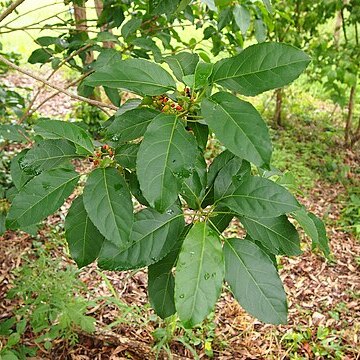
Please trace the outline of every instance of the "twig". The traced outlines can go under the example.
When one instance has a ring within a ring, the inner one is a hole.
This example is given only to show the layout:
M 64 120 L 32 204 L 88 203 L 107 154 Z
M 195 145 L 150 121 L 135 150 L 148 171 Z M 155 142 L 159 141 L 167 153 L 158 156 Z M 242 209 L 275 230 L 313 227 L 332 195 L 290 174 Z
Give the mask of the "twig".
M 26 0 L 18 0 L 13 3 L 6 9 L 5 10 L 1 15 L 0 13 L 0 23 L 3 20 L 15 10 L 19 5 L 25 1 Z
M 5 58 L 4 56 L 0 55 L 0 62 L 2 62 L 12 68 L 38 81 L 43 83 L 47 86 L 67 95 L 68 96 L 77 100 L 89 103 L 89 104 L 100 107 L 107 108 L 114 110 L 118 110 L 118 107 L 98 101 L 90 99 L 74 94 L 67 90 L 60 87 L 37 75 L 33 74 L 33 73 L 18 66 L 13 63 Z
M 50 79 L 61 67 L 63 65 L 71 59 L 83 51 L 92 46 L 92 44 L 86 44 L 86 45 L 78 49 L 78 50 L 71 54 L 60 62 L 56 69 L 53 70 L 47 78 L 47 80 L 51 80 Z M 28 116 L 33 114 L 34 112 L 35 111 L 31 111 L 31 109 L 41 92 L 46 85 L 42 83 L 42 85 L 32 99 L 29 104 L 24 113 L 18 121 L 19 124 L 23 122 Z M 68 87 L 72 86 L 71 83 Z M 81 77 L 82 80 L 85 77 Z M 87 72 L 86 76 L 89 74 Z M 74 83 L 78 82 L 78 80 Z M 58 94 L 59 92 L 55 93 Z

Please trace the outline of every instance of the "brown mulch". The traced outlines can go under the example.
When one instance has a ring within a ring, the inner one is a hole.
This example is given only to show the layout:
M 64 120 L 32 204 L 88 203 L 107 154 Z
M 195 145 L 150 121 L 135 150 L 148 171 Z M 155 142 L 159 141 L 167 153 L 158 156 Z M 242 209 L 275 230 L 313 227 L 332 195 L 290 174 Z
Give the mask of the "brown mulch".
M 319 181 L 309 195 L 303 202 L 311 211 L 325 218 L 328 224 L 327 228 L 333 257 L 333 261 L 326 261 L 318 251 L 311 252 L 309 242 L 305 239 L 303 245 L 304 254 L 298 257 L 282 258 L 280 273 L 288 295 L 289 307 L 289 324 L 282 326 L 267 325 L 261 323 L 247 314 L 225 289 L 216 307 L 214 334 L 210 334 L 215 359 L 358 359 L 360 352 L 360 287 L 359 268 L 360 244 L 350 235 L 335 225 L 341 210 L 339 199 L 345 190 L 338 184 L 330 184 Z M 147 281 L 146 272 L 103 272 L 102 276 L 94 263 L 82 269 L 80 276 L 88 290 L 84 295 L 91 299 L 102 298 L 88 314 L 96 317 L 97 331 L 93 334 L 80 334 L 78 344 L 72 347 L 61 341 L 54 342 L 52 350 L 47 351 L 41 348 L 36 359 L 113 360 L 122 359 L 155 359 L 153 331 L 160 325 L 148 304 L 146 289 Z M 28 235 L 22 233 L 8 232 L 0 240 L 0 320 L 11 317 L 13 309 L 18 305 L 17 300 L 8 300 L 5 296 L 14 280 L 13 271 L 21 266 L 26 255 L 31 252 L 33 239 Z M 341 342 L 341 352 L 337 356 L 335 352 L 324 355 L 315 353 L 316 346 L 322 346 L 322 341 L 317 334 L 323 328 L 331 329 L 330 345 Z M 67 113 L 71 110 L 71 104 L 68 98 L 60 95 L 44 108 L 43 114 L 54 116 Z M 181 344 L 180 339 L 184 334 L 184 330 L 178 330 L 170 344 L 173 359 L 194 359 L 192 352 Z M 307 332 L 308 337 L 296 345 L 286 340 L 292 332 L 302 333 Z M 30 81 L 21 82 L 18 77 L 10 75 L 8 81 L 15 84 L 34 88 L 34 83 Z M 65 249 L 59 248 L 53 253 L 67 263 L 74 263 L 67 257 Z M 59 215 L 50 218 L 49 223 L 53 225 L 59 222 L 68 206 L 64 205 Z M 199 357 L 206 360 L 204 340 L 196 348 Z M 49 241 L 45 228 L 40 234 L 40 240 L 44 242 Z M 23 340 L 29 345 L 35 345 L 33 339 L 29 338 Z M 167 355 L 164 351 L 159 354 L 159 359 L 168 359 Z M 236 222 L 232 228 L 236 232 Z M 116 321 L 116 325 L 108 327 Z

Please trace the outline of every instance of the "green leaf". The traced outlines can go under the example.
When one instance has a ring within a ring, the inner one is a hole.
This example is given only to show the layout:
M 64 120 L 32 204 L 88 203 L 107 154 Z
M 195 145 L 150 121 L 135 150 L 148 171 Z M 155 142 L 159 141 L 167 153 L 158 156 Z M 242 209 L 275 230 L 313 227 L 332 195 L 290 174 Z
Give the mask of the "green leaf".
M 208 138 L 209 134 L 209 129 L 207 125 L 201 124 L 197 122 L 191 124 L 191 128 L 197 141 L 199 148 L 204 151 L 207 145 Z
M 222 60 L 215 64 L 213 75 L 213 81 L 233 91 L 249 96 L 254 96 L 268 90 L 282 87 L 290 83 L 294 80 L 303 72 L 310 62 L 310 57 L 300 50 L 287 44 L 269 42 L 253 45 L 247 48 L 238 55 L 231 58 Z
M 115 115 L 115 118 L 111 125 L 107 129 L 107 138 L 116 137 L 117 141 L 124 142 L 136 139 L 143 136 L 149 124 L 159 113 L 158 111 L 148 108 L 137 108 L 125 112 L 120 115 Z
M 316 227 L 318 235 L 318 241 L 313 241 L 313 247 L 317 246 L 324 254 L 326 256 L 330 255 L 330 251 L 328 238 L 326 233 L 326 229 L 323 222 L 314 214 L 310 212 L 309 211 L 309 216 L 313 221 Z
M 68 243 L 71 256 L 80 268 L 89 264 L 96 259 L 104 242 L 104 238 L 95 226 L 91 221 L 85 209 L 83 202 L 83 197 L 79 195 L 72 203 L 65 220 L 65 231 L 66 239 Z
M 147 207 L 151 207 L 147 201 L 143 195 L 141 191 L 137 176 L 135 172 L 133 172 L 125 171 L 125 177 L 128 183 L 131 192 L 138 202 L 143 205 Z
M 163 14 L 172 15 L 176 10 L 179 5 L 180 1 L 181 0 L 149 0 L 148 3 L 148 10 L 151 15 L 155 15 L 154 14 L 158 15 Z
M 79 156 L 76 153 L 76 147 L 70 142 L 66 140 L 54 139 L 55 140 L 44 140 L 37 143 L 32 147 L 20 161 L 20 166 L 26 173 L 33 174 L 38 174 L 43 171 L 58 167 L 63 163 L 69 161 L 74 158 Z
M 228 150 L 225 150 L 216 157 L 214 159 L 209 167 L 207 180 L 208 178 L 208 186 L 214 184 L 215 179 L 217 176 L 219 172 L 230 160 L 234 158 L 235 155 Z
M 45 48 L 40 48 L 33 51 L 28 59 L 28 62 L 31 64 L 41 63 L 43 64 L 47 62 L 52 56 L 51 51 L 52 53 L 51 49 Z
M 181 193 L 184 198 L 191 209 L 199 209 L 201 206 L 201 201 L 205 193 L 207 181 L 207 166 L 203 156 L 200 152 L 196 159 L 194 169 L 190 177 L 185 180 L 182 187 Z
M 130 192 L 125 181 L 120 172 L 113 168 L 98 168 L 90 173 L 85 186 L 83 196 L 84 205 L 90 219 L 104 237 L 112 243 L 119 249 L 124 248 L 129 245 L 130 232 L 133 224 L 133 207 Z
M 221 291 L 224 274 L 224 267 L 221 243 L 219 238 L 215 232 L 207 226 L 205 222 L 198 222 L 193 226 L 184 240 L 177 264 L 175 279 L 175 302 L 177 311 L 180 319 L 186 327 L 191 327 L 199 323 L 212 311 Z
M 286 296 L 279 276 L 270 258 L 257 246 L 248 240 L 232 239 L 225 243 L 224 247 L 225 267 L 225 278 L 229 285 L 236 299 L 247 312 L 264 322 L 274 324 L 285 324 L 287 321 L 287 305 Z
M 11 124 L 1 124 L 0 127 L 0 140 L 5 140 L 17 142 L 23 142 L 27 141 L 27 137 L 26 132 L 20 125 Z
M 267 29 L 265 24 L 263 20 L 261 19 L 255 19 L 254 24 L 254 31 L 256 40 L 260 43 L 262 43 L 266 40 L 267 34 Z
M 234 214 L 230 212 L 227 208 L 215 207 L 213 213 L 217 214 L 216 215 L 210 218 L 209 223 L 210 227 L 211 227 L 218 232 L 221 233 L 226 229 L 232 220 L 234 216 Z
M 29 149 L 24 149 L 12 159 L 10 167 L 10 172 L 12 180 L 16 188 L 19 190 L 30 180 L 34 177 L 34 175 L 28 174 L 21 168 L 20 163 L 27 153 L 28 153 Z
M 261 242 L 264 247 L 267 248 L 270 253 L 277 255 L 284 254 L 290 256 L 300 255 L 302 252 L 300 248 L 300 240 L 296 229 L 287 218 L 284 214 L 282 216 L 274 218 L 256 218 L 256 219 L 239 216 L 239 219 L 253 240 L 257 240 Z
M 103 67 L 111 64 L 117 61 L 121 61 L 121 52 L 118 51 L 112 48 L 102 48 L 100 53 L 96 60 L 96 61 L 91 64 L 90 65 L 92 69 L 97 70 Z
M 243 215 L 248 217 L 257 218 L 277 217 L 283 214 L 295 211 L 300 207 L 297 201 L 291 193 L 281 186 L 267 179 L 254 176 L 247 176 L 244 180 L 236 189 L 233 194 L 227 195 L 220 201 L 220 205 L 227 207 L 237 214 Z
M 225 8 L 220 11 L 218 19 L 217 28 L 219 32 L 226 26 L 231 24 L 232 20 L 232 16 L 233 16 L 232 12 L 232 8 L 230 6 L 226 8 Z
M 115 153 L 115 159 L 119 165 L 120 164 L 123 167 L 129 169 L 135 169 L 136 167 L 136 161 L 137 155 L 140 145 L 141 144 L 135 144 L 132 143 L 128 144 L 123 144 L 116 148 Z
M 214 184 L 214 199 L 217 200 L 229 194 L 233 193 L 236 187 L 245 175 L 250 175 L 251 171 L 251 165 L 245 160 L 239 158 L 235 156 L 219 171 L 215 179 Z
M 142 23 L 142 19 L 141 18 L 137 18 L 133 17 L 123 25 L 121 29 L 121 33 L 126 42 L 127 41 L 128 41 L 130 37 L 134 37 L 136 36 L 136 32 L 140 27 Z
M 157 315 L 164 319 L 176 313 L 174 298 L 175 279 L 172 271 L 178 257 L 184 239 L 192 225 L 189 225 L 185 227 L 183 232 L 169 253 L 164 258 L 148 267 L 148 292 L 149 300 Z
M 240 157 L 252 162 L 256 165 L 269 167 L 272 149 L 267 126 L 255 108 L 249 103 L 239 99 L 230 93 L 220 92 L 215 94 L 210 98 L 202 101 L 202 114 L 206 122 L 215 133 L 218 138 L 231 152 Z
M 0 213 L 0 236 L 3 235 L 6 230 L 6 214 L 5 214 L 1 212 Z
M 158 211 L 163 212 L 176 201 L 179 192 L 184 179 L 190 176 L 194 161 L 197 155 L 197 147 L 195 138 L 185 130 L 184 126 L 175 115 L 171 115 L 159 114 L 149 125 L 143 139 L 138 152 L 137 163 L 137 174 L 142 192 L 145 197 L 151 206 L 156 208 Z
M 57 120 L 41 120 L 36 123 L 35 129 L 35 133 L 40 135 L 46 139 L 60 139 L 67 140 L 73 143 L 77 146 L 78 152 L 80 154 L 93 154 L 94 148 L 90 135 L 84 130 L 78 126 L 73 123 Z
M 166 63 L 167 63 L 177 79 L 181 82 L 183 81 L 183 77 L 189 75 L 194 74 L 197 65 L 199 61 L 199 57 L 197 54 L 185 52 L 181 52 L 177 54 L 172 56 L 170 56 L 165 58 Z
M 104 90 L 107 96 L 113 105 L 114 105 L 119 107 L 121 103 L 121 98 L 118 90 L 117 89 L 107 88 L 109 87 L 104 87 Z
M 212 73 L 213 69 L 213 64 L 209 63 L 201 62 L 199 62 L 196 67 L 194 77 L 194 89 L 197 90 L 209 84 L 209 79 Z
M 36 224 L 49 215 L 53 213 L 63 204 L 65 199 L 71 194 L 79 179 L 79 174 L 72 170 L 59 168 L 44 172 L 31 180 L 25 185 L 15 197 L 12 203 L 7 219 L 7 227 L 10 229 L 24 228 L 30 225 Z
M 245 35 L 250 26 L 251 18 L 250 12 L 249 11 L 245 6 L 237 4 L 236 3 L 233 9 L 233 13 L 234 19 L 242 34 L 243 35 Z
M 176 89 L 176 85 L 174 80 L 168 72 L 159 65 L 143 59 L 128 59 L 123 61 L 117 61 L 96 71 L 85 80 L 86 85 L 93 86 L 106 86 L 112 88 L 117 88 L 124 89 L 142 95 L 149 95 L 151 96 L 160 95 L 168 91 Z
M 307 235 L 311 238 L 313 246 L 314 247 L 318 246 L 321 251 L 323 251 L 324 255 L 327 256 L 330 254 L 330 250 L 327 236 L 325 227 L 323 223 L 317 216 L 310 212 L 308 212 L 304 207 L 291 214 L 304 230 Z
M 105 242 L 98 259 L 98 263 L 101 268 L 109 270 L 126 270 L 139 268 L 150 265 L 158 261 L 168 254 L 178 240 L 183 230 L 185 224 L 183 215 L 179 207 L 173 206 L 166 213 L 161 214 L 152 209 L 145 209 L 135 214 L 135 220 L 130 237 L 129 245 L 124 249 L 120 249 L 109 242 Z

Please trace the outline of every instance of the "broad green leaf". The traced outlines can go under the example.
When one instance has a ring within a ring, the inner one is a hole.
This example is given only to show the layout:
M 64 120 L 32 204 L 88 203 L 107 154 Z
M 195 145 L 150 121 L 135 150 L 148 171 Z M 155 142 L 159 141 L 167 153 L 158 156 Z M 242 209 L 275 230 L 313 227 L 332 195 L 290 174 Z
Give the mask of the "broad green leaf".
M 109 242 L 105 242 L 98 259 L 98 263 L 101 268 L 111 270 L 125 270 L 139 268 L 150 265 L 158 261 L 168 254 L 178 240 L 183 230 L 185 224 L 183 215 L 179 207 L 173 206 L 163 214 L 161 214 L 152 209 L 145 209 L 135 214 L 135 221 L 131 232 L 129 245 L 124 249 L 120 249 Z
M 7 219 L 7 227 L 10 229 L 24 228 L 30 225 L 36 224 L 49 215 L 55 212 L 64 202 L 67 197 L 71 194 L 79 179 L 79 174 L 72 170 L 59 168 L 44 172 L 31 180 L 25 185 L 15 197 L 12 203 Z
M 271 253 L 277 255 L 284 254 L 290 256 L 300 255 L 302 252 L 300 248 L 300 240 L 297 231 L 285 215 L 274 218 L 256 218 L 256 219 L 239 216 L 239 219 L 253 240 L 257 240 L 261 242 Z
M 214 228 L 218 233 L 221 233 L 228 227 L 234 216 L 234 214 L 230 212 L 227 208 L 215 207 L 213 213 L 214 211 L 215 215 L 209 219 L 209 223 L 210 227 Z
M 230 160 L 234 158 L 235 155 L 228 150 L 225 150 L 216 157 L 214 159 L 209 167 L 207 181 L 208 179 L 208 186 L 212 185 L 214 183 L 215 179 L 219 172 Z
M 85 186 L 83 196 L 84 205 L 90 219 L 104 237 L 112 243 L 118 248 L 125 248 L 129 243 L 130 232 L 133 224 L 133 207 L 130 192 L 124 179 L 121 175 L 119 171 L 113 168 L 98 168 L 90 173 Z
M 196 67 L 194 77 L 194 89 L 197 90 L 209 84 L 209 79 L 212 73 L 213 69 L 213 64 L 209 63 L 201 62 L 199 62 Z
M 107 129 L 107 137 L 111 138 L 116 136 L 117 141 L 124 142 L 136 139 L 143 136 L 148 126 L 152 119 L 156 117 L 159 113 L 158 111 L 148 108 L 135 108 L 137 109 L 130 110 L 120 115 L 115 115 L 115 118 L 111 125 Z
M 136 32 L 140 27 L 142 23 L 142 19 L 141 18 L 137 18 L 133 17 L 131 19 L 124 24 L 121 28 L 121 33 L 126 42 L 130 37 L 134 37 L 136 36 Z
M 251 167 L 250 163 L 245 160 L 239 158 L 235 156 L 221 169 L 215 179 L 214 184 L 214 199 L 217 200 L 229 194 L 233 193 L 236 187 L 242 180 L 245 175 L 250 175 L 251 171 Z
M 104 240 L 103 236 L 91 221 L 85 209 L 83 202 L 83 197 L 79 195 L 72 203 L 65 220 L 65 231 L 66 239 L 68 243 L 71 256 L 80 268 L 89 264 L 94 261 L 97 257 L 103 244 Z
M 113 63 L 122 59 L 121 56 L 121 52 L 118 51 L 112 48 L 102 48 L 100 53 L 95 62 L 90 65 L 92 69 L 97 70 L 105 66 L 107 66 Z
M 195 138 L 185 130 L 184 126 L 175 115 L 171 115 L 159 114 L 149 125 L 143 139 L 138 152 L 137 163 L 137 174 L 142 192 L 148 202 L 160 212 L 164 211 L 175 202 L 184 180 L 191 175 L 191 171 L 194 165 L 194 160 L 197 155 L 197 147 Z
M 250 12 L 249 11 L 245 6 L 237 4 L 236 3 L 233 9 L 233 13 L 234 19 L 242 34 L 243 35 L 245 35 L 250 26 L 251 18 Z
M 222 249 L 220 240 L 215 231 L 209 228 L 205 222 L 198 222 L 193 226 L 184 240 L 177 264 L 175 278 L 175 302 L 177 311 L 180 319 L 186 327 L 191 327 L 199 323 L 212 311 L 221 291 L 224 274 L 224 267 Z
M 149 300 L 157 315 L 164 319 L 176 313 L 174 298 L 175 279 L 172 271 L 178 257 L 184 239 L 192 225 L 189 225 L 185 227 L 179 239 L 166 257 L 148 267 L 148 292 Z
M 199 148 L 204 151 L 207 145 L 208 138 L 209 134 L 209 129 L 207 125 L 201 124 L 197 122 L 191 124 L 191 128 L 197 141 Z
M 121 103 L 121 98 L 118 89 L 108 88 L 109 87 L 104 87 L 104 90 L 107 96 L 113 105 L 117 106 L 119 107 Z
M 136 159 L 140 144 L 135 144 L 131 143 L 129 144 L 123 144 L 116 148 L 115 153 L 115 159 L 119 165 L 120 164 L 123 167 L 129 169 L 135 169 L 136 167 Z
M 218 139 L 234 154 L 255 164 L 255 165 L 269 167 L 272 149 L 267 126 L 255 108 L 249 103 L 244 101 L 229 93 L 220 92 L 213 95 L 211 98 L 203 100 L 202 105 L 202 113 L 206 122 L 215 133 Z
M 131 43 L 133 46 L 138 47 L 145 51 L 146 52 L 151 51 L 153 55 L 155 62 L 162 62 L 162 54 L 160 48 L 157 46 L 155 41 L 150 38 L 144 38 L 140 37 L 132 40 Z
M 260 320 L 267 323 L 278 324 L 285 324 L 287 321 L 287 304 L 286 295 L 280 278 L 270 258 L 257 246 L 248 240 L 232 239 L 225 242 L 224 248 L 225 266 L 225 278 L 229 285 L 236 299 L 246 311 Z
M 330 251 L 328 238 L 326 233 L 326 229 L 324 223 L 314 214 L 310 212 L 308 214 L 309 216 L 313 221 L 316 227 L 318 235 L 317 239 L 319 240 L 315 241 L 313 239 L 313 247 L 317 246 L 324 254 L 326 256 L 330 255 Z
M 227 195 L 220 201 L 220 205 L 228 207 L 229 209 L 238 214 L 254 218 L 267 218 L 276 217 L 286 213 L 290 213 L 300 208 L 299 204 L 291 193 L 281 186 L 267 179 L 254 176 L 248 176 L 243 181 L 236 189 L 233 194 Z
M 303 72 L 310 62 L 310 57 L 300 50 L 290 45 L 279 43 L 268 42 L 251 46 L 242 51 L 239 55 L 231 58 L 222 60 L 215 64 L 213 75 L 213 81 L 233 91 L 249 96 L 254 96 L 268 90 L 282 87 L 290 83 L 294 80 Z
M 48 48 L 40 48 L 33 51 L 28 59 L 28 62 L 31 64 L 41 63 L 43 64 L 47 62 L 52 56 L 52 50 Z
M 219 32 L 226 26 L 231 24 L 233 15 L 232 12 L 232 8 L 230 7 L 226 7 L 220 11 L 217 24 L 217 28 Z
M 304 207 L 298 210 L 291 214 L 296 220 L 304 230 L 307 235 L 311 238 L 313 247 L 318 247 L 323 252 L 325 256 L 328 256 L 330 253 L 329 243 L 326 232 L 326 229 L 322 221 L 314 214 L 307 211 Z
M 131 192 L 138 202 L 143 205 L 147 207 L 151 206 L 150 205 L 144 197 L 141 191 L 139 182 L 138 181 L 136 173 L 134 172 L 125 171 L 125 177 L 128 183 Z
M 197 54 L 190 53 L 186 52 L 181 52 L 177 54 L 172 56 L 170 56 L 165 58 L 166 63 L 167 63 L 173 72 L 176 78 L 181 82 L 183 81 L 183 77 L 189 75 L 194 74 L 197 65 L 199 61 L 199 58 Z
M 78 152 L 80 154 L 92 154 L 94 150 L 94 147 L 90 136 L 85 130 L 73 123 L 57 120 L 41 120 L 36 123 L 35 129 L 35 133 L 40 135 L 46 139 L 60 139 L 67 140 L 73 143 L 77 146 Z
M 181 0 L 149 0 L 148 3 L 148 10 L 151 15 L 155 15 L 154 14 L 158 15 L 163 14 L 172 15 L 176 10 L 179 5 L 180 1 Z
M 1 124 L 0 127 L 0 141 L 3 140 L 18 142 L 24 142 L 28 141 L 27 132 L 19 125 L 11 124 Z
M 30 180 L 34 177 L 34 175 L 28 174 L 21 168 L 20 163 L 27 153 L 28 153 L 29 149 L 24 149 L 12 159 L 10 167 L 10 172 L 12 180 L 16 188 L 19 190 Z
M 201 201 L 205 193 L 207 181 L 207 166 L 203 155 L 199 153 L 195 161 L 195 166 L 193 171 L 189 178 L 184 181 L 181 192 L 182 195 L 191 209 L 199 209 L 201 206 Z
M 149 95 L 151 96 L 160 95 L 168 91 L 176 89 L 176 85 L 174 80 L 169 73 L 156 63 L 141 59 L 127 59 L 127 60 L 115 62 L 96 71 L 85 80 L 86 85 L 93 86 L 105 86 L 113 88 L 125 89 L 141 95 Z
M 0 213 L 0 236 L 3 235 L 6 230 L 6 214 L 5 214 L 1 212 Z
M 76 148 L 74 144 L 66 140 L 56 139 L 52 139 L 48 140 L 44 140 L 37 143 L 33 146 L 19 162 L 21 167 L 26 173 L 31 174 L 38 174 L 43 171 L 58 167 L 62 164 L 69 161 L 74 158 L 78 156 L 76 152 Z
M 266 40 L 267 34 L 267 28 L 263 20 L 264 19 L 255 19 L 254 22 L 254 31 L 256 40 L 260 43 L 262 43 Z

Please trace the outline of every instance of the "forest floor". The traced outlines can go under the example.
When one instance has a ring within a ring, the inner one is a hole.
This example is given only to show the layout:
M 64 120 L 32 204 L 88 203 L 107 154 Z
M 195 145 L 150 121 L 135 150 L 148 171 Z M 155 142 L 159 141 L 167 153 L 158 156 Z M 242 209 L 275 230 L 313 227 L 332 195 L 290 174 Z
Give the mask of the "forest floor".
M 79 275 L 86 288 L 80 292 L 91 304 L 87 314 L 96 318 L 96 331 L 92 333 L 79 332 L 77 344 L 70 345 L 69 341 L 61 338 L 54 340 L 50 349 L 36 343 L 36 334 L 29 330 L 25 331 L 20 342 L 29 347 L 38 347 L 37 355 L 28 359 L 156 359 L 192 359 L 196 358 L 239 359 L 360 359 L 360 280 L 359 276 L 360 256 L 360 242 L 340 227 L 338 222 L 342 208 L 340 200 L 345 190 L 341 183 L 333 183 L 323 180 L 316 180 L 314 186 L 301 200 L 313 213 L 327 218 L 327 231 L 332 252 L 331 260 L 327 260 L 317 251 L 311 252 L 311 243 L 303 239 L 303 254 L 298 257 L 283 257 L 279 259 L 279 269 L 289 301 L 289 325 L 266 325 L 249 316 L 237 303 L 225 288 L 213 314 L 200 326 L 192 330 L 185 330 L 176 320 L 164 322 L 155 315 L 148 304 L 147 293 L 147 276 L 145 271 L 131 272 L 99 272 L 95 263 L 80 270 Z M 41 243 L 51 255 L 61 260 L 61 265 L 55 269 L 48 269 L 55 282 L 59 273 L 68 266 L 74 267 L 74 263 L 69 257 L 63 239 L 63 231 L 60 224 L 68 208 L 65 204 L 56 216 L 50 217 L 35 239 L 24 233 L 8 231 L 0 241 L 0 321 L 12 317 L 15 310 L 24 306 L 24 302 L 17 297 L 10 299 L 6 296 L 19 274 L 18 269 L 34 257 L 34 242 Z M 56 97 L 41 111 L 48 116 L 62 116 L 71 110 L 71 104 L 66 98 Z M 31 88 L 35 85 L 18 78 L 10 77 L 9 82 L 18 82 Z M 239 232 L 235 221 L 228 230 L 234 237 Z M 353 154 L 349 154 L 348 161 L 355 168 L 358 160 Z M 0 336 L 0 347 L 6 343 L 6 339 Z

